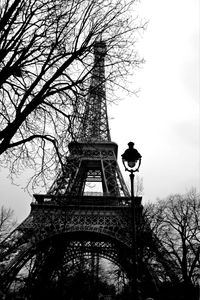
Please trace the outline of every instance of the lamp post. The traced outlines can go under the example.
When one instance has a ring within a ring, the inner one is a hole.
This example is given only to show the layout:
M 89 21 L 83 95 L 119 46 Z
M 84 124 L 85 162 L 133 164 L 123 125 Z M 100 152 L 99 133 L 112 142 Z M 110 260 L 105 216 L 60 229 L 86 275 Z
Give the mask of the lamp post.
M 132 251 L 133 267 L 132 280 L 131 284 L 133 299 L 135 300 L 139 300 L 138 287 L 138 281 L 137 283 L 138 275 L 137 254 L 137 238 L 136 211 L 135 206 L 134 185 L 134 177 L 135 177 L 134 173 L 139 171 L 139 169 L 141 162 L 141 157 L 142 157 L 138 151 L 134 148 L 134 144 L 133 142 L 129 142 L 128 144 L 129 148 L 125 150 L 125 151 L 122 155 L 122 161 L 126 171 L 130 172 L 131 192 L 131 207 L 132 237 Z

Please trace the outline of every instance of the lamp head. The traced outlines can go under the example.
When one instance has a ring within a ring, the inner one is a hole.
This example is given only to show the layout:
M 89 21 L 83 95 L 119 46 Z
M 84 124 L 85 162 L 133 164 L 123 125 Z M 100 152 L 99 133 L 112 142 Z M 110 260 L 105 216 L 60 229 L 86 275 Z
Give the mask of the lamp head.
M 139 152 L 134 148 L 134 144 L 133 142 L 129 142 L 128 144 L 129 148 L 125 150 L 125 151 L 122 155 L 122 160 L 126 170 L 128 170 L 128 167 L 127 169 L 126 165 L 131 169 L 133 169 L 139 160 L 138 168 L 137 166 L 136 170 L 132 170 L 133 172 L 138 171 L 140 166 L 141 160 L 141 156 Z

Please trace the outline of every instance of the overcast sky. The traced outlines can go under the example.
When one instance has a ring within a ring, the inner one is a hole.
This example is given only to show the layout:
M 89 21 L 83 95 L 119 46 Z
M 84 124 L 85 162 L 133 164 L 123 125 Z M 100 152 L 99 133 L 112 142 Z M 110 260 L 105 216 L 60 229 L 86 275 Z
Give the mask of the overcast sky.
M 135 141 L 135 146 L 143 156 L 140 175 L 144 182 L 144 201 L 165 197 L 172 193 L 186 193 L 192 186 L 199 189 L 200 181 L 200 126 L 199 122 L 200 110 L 199 76 L 200 68 L 199 56 L 200 46 L 199 0 L 143 0 L 138 6 L 139 15 L 146 17 L 149 21 L 148 27 L 138 45 L 140 55 L 144 57 L 146 62 L 142 69 L 138 71 L 133 79 L 133 85 L 141 90 L 137 99 L 133 97 L 125 100 L 112 111 L 115 120 L 111 122 L 112 137 L 119 145 L 119 152 L 123 152 L 126 147 L 126 143 L 130 140 Z
M 135 142 L 135 146 L 143 156 L 140 174 L 144 183 L 144 201 L 155 201 L 157 197 L 163 198 L 173 193 L 185 193 L 192 187 L 199 189 L 200 175 L 200 129 L 199 118 L 200 114 L 199 95 L 199 70 L 200 66 L 199 59 L 200 47 L 199 0 L 141 0 L 141 3 L 137 5 L 138 15 L 150 21 L 147 29 L 137 46 L 140 56 L 144 58 L 146 62 L 141 69 L 137 71 L 132 81 L 133 87 L 141 90 L 137 97 L 127 97 L 121 102 L 109 109 L 112 140 L 119 144 L 119 161 L 122 172 L 127 183 L 129 179 L 123 170 L 120 160 L 121 155 L 127 147 L 127 143 L 131 140 Z M 30 210 L 31 197 L 25 193 L 21 188 L 11 185 L 5 174 L 1 172 L 0 193 L 0 204 L 14 209 L 19 222 L 27 216 Z

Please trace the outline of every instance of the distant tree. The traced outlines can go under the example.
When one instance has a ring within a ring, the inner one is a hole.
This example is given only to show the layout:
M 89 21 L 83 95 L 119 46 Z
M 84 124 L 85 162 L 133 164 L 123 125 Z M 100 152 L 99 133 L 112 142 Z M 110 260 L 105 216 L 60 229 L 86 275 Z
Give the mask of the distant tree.
M 16 226 L 17 224 L 16 220 L 14 218 L 14 212 L 13 210 L 9 208 L 5 208 L 3 205 L 0 210 L 0 244 L 9 234 Z
M 14 217 L 14 212 L 13 210 L 9 208 L 5 208 L 3 205 L 0 209 L 0 276 L 1 274 L 1 269 L 4 268 L 6 261 L 3 260 L 2 262 L 1 258 L 1 254 L 12 245 L 13 240 L 9 239 L 9 234 L 16 228 L 17 224 L 17 222 L 15 218 Z M 2 296 L 3 298 L 3 294 L 0 286 L 0 300 Z
M 134 180 L 134 196 L 137 197 L 141 197 L 143 195 L 144 189 L 143 182 L 143 178 L 138 175 L 135 175 Z M 130 193 L 131 193 L 130 180 L 129 178 L 126 182 L 126 184 Z
M 138 176 L 138 175 L 135 176 L 134 185 L 134 192 L 135 196 L 139 196 L 138 197 L 143 195 L 144 186 L 143 185 L 143 178 Z
M 102 39 L 107 43 L 106 79 L 109 84 L 109 90 L 115 84 L 119 86 L 121 82 L 140 62 L 135 51 L 135 33 L 145 25 L 139 23 L 133 15 L 133 6 L 137 0 L 98 0 L 94 1 L 82 0 L 43 0 L 2 0 L 0 6 L 0 156 L 0 165 L 10 168 L 11 174 L 15 174 L 27 167 L 32 168 L 37 175 L 31 183 L 36 184 L 41 181 L 49 180 L 51 173 L 58 169 L 58 163 L 62 166 L 66 153 L 66 147 L 69 140 L 74 138 L 75 129 L 80 120 L 87 94 L 88 81 L 93 67 L 93 58 L 92 51 L 95 41 Z
M 184 298 L 189 300 L 192 286 L 198 285 L 198 282 L 200 278 L 200 195 L 193 189 L 185 195 L 171 195 L 165 200 L 158 200 L 155 204 L 151 204 L 146 207 L 146 217 L 151 227 L 153 233 L 176 263 L 178 267 L 178 275 L 184 287 Z

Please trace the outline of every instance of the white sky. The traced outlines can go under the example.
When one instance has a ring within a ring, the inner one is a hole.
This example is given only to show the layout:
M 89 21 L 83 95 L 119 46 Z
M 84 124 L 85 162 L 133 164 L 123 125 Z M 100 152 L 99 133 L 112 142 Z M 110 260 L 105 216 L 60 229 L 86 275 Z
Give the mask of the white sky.
M 200 129 L 199 118 L 200 114 L 199 95 L 199 80 L 200 66 L 199 61 L 200 45 L 199 0 L 190 1 L 184 0 L 142 0 L 138 7 L 139 16 L 145 16 L 149 21 L 149 25 L 138 45 L 139 54 L 144 57 L 146 62 L 142 69 L 138 71 L 133 79 L 133 85 L 141 90 L 138 98 L 126 99 L 111 113 L 115 119 L 111 124 L 112 138 L 118 143 L 120 155 L 126 148 L 126 143 L 131 140 L 135 142 L 135 146 L 143 156 L 140 175 L 144 182 L 144 201 L 165 197 L 172 193 L 185 193 L 192 187 L 200 188 Z
M 140 56 L 145 58 L 146 63 L 138 70 L 133 78 L 133 87 L 141 90 L 138 97 L 127 97 L 109 110 L 111 132 L 112 140 L 119 144 L 119 154 L 118 158 L 122 172 L 128 182 L 128 175 L 124 172 L 120 161 L 121 155 L 127 147 L 127 143 L 131 140 L 135 142 L 135 146 L 143 156 L 142 164 L 139 175 L 143 177 L 144 187 L 144 201 L 154 201 L 157 197 L 163 198 L 172 193 L 185 193 L 192 187 L 199 189 L 200 181 L 200 129 L 199 118 L 200 114 L 199 95 L 199 80 L 200 66 L 199 61 L 200 45 L 199 0 L 142 0 L 137 6 L 138 15 L 150 21 L 147 29 L 137 46 Z M 0 194 L 0 205 L 13 208 L 19 222 L 27 216 L 30 210 L 31 197 L 19 187 L 11 185 L 5 174 L 1 171 Z

